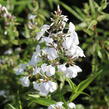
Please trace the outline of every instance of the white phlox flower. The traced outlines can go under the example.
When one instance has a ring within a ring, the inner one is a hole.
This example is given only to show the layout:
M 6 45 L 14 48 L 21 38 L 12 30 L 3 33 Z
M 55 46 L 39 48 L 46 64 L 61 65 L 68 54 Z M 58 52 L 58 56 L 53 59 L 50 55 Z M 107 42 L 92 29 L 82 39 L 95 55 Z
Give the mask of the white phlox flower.
M 76 105 L 72 102 L 71 102 L 66 105 L 68 105 L 68 109 L 76 109 Z
M 39 91 L 39 94 L 43 96 L 47 96 L 49 92 L 53 93 L 57 88 L 57 84 L 55 82 L 49 81 L 43 81 L 39 83 L 35 82 L 33 82 L 33 88 L 38 91 Z
M 55 60 L 58 56 L 57 50 L 54 48 L 46 48 L 47 59 L 48 58 L 50 60 Z
M 70 33 L 70 37 L 72 38 L 72 43 L 76 45 L 80 44 L 79 43 L 79 41 L 77 33 L 75 31 L 75 26 L 71 21 L 69 24 L 69 28 L 68 33 Z
M 65 51 L 67 56 L 71 56 L 73 58 L 85 57 L 83 50 L 78 46 L 76 45 L 72 45 L 71 48 Z
M 79 66 L 75 65 L 67 67 L 65 72 L 64 73 L 65 76 L 69 78 L 75 78 L 77 76 L 78 72 L 82 72 L 82 70 Z
M 72 37 L 66 37 L 63 42 L 62 44 L 64 48 L 68 50 L 69 48 L 70 50 L 72 43 L 73 45 L 72 38 Z
M 57 66 L 59 72 L 63 72 L 66 77 L 71 78 L 75 78 L 77 76 L 78 72 L 82 72 L 82 70 L 79 66 L 75 65 L 67 67 L 66 68 L 65 64 L 62 64 Z
M 41 68 L 36 67 L 33 72 L 33 75 L 36 75 L 40 73 Z
M 41 27 L 41 31 L 42 31 L 46 32 L 49 28 L 50 30 L 50 26 L 46 24 Z
M 52 65 L 48 65 L 50 66 L 47 66 L 46 75 L 49 76 L 49 77 L 54 75 L 55 73 L 55 69 Z
M 42 64 L 40 70 L 41 73 L 44 74 L 49 77 L 54 75 L 55 73 L 55 67 L 51 66 L 53 65 Z
M 47 71 L 47 64 L 45 63 L 41 65 L 41 70 L 43 73 Z
M 20 78 L 20 83 L 21 81 L 22 86 L 27 87 L 29 87 L 30 83 L 29 77 L 27 76 L 23 76 L 25 77 Z
M 58 70 L 58 72 L 65 72 L 66 71 L 66 67 L 65 64 L 62 64 L 57 66 Z

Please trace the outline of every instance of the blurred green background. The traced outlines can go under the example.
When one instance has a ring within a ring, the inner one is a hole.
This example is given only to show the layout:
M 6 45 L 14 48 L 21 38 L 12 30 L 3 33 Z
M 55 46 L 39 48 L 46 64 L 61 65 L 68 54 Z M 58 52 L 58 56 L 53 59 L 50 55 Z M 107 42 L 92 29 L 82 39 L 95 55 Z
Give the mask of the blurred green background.
M 50 25 L 50 18 L 56 9 L 58 4 L 59 4 L 64 15 L 68 15 L 69 21 L 73 22 L 76 26 L 76 30 L 78 34 L 80 42 L 80 46 L 82 47 L 85 52 L 86 58 L 79 63 L 83 71 L 74 81 L 77 85 L 81 81 L 87 78 L 88 75 L 94 72 L 102 69 L 102 72 L 100 74 L 91 84 L 85 91 L 89 95 L 80 95 L 74 102 L 78 104 L 78 109 L 109 109 L 109 5 L 109 1 L 105 0 L 0 0 L 0 5 L 7 7 L 8 11 L 15 17 L 9 18 L 4 18 L 0 10 L 0 109 L 14 109 L 12 105 L 16 107 L 15 109 L 43 109 L 41 105 L 36 104 L 30 105 L 29 101 L 26 97 L 27 93 L 31 92 L 31 88 L 24 88 L 20 85 L 19 81 L 19 77 L 15 75 L 15 68 L 17 68 L 19 64 L 28 62 L 30 59 L 35 48 L 37 43 L 34 39 L 38 30 L 39 32 L 39 27 L 45 23 Z M 34 20 L 28 16 L 35 16 Z

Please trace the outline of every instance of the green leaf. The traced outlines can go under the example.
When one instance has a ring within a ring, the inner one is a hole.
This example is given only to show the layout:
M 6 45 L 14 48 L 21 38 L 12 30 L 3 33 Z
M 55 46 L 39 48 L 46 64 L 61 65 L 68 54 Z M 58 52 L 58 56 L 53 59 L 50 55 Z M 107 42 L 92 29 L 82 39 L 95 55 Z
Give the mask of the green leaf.
M 30 104 L 29 105 L 33 104 L 31 103 L 36 103 L 44 106 L 48 106 L 52 104 L 53 104 L 57 103 L 53 100 L 46 98 L 40 98 L 33 95 L 31 96 L 29 95 Z
M 96 13 L 95 12 L 94 0 L 89 0 L 90 10 L 91 8 L 91 13 L 94 17 Z
M 66 80 L 69 84 L 72 91 L 72 93 L 74 93 L 76 88 L 76 86 L 72 81 L 71 79 L 67 78 Z
M 101 3 L 101 8 L 102 10 L 106 8 L 108 4 L 107 0 L 102 0 Z
M 88 78 L 80 83 L 76 88 L 76 91 L 74 95 L 73 93 L 70 97 L 70 101 L 72 101 L 78 97 L 83 91 L 84 89 L 88 87 L 91 82 L 103 71 L 100 70 L 99 72 L 95 72 L 91 74 Z
M 76 12 L 70 7 L 62 2 L 59 3 L 68 11 L 81 21 L 85 20 Z
M 83 11 L 79 8 L 75 6 L 73 6 L 73 7 L 77 13 L 81 16 L 81 18 L 85 19 L 86 17 L 86 16 Z
M 8 104 L 9 108 L 12 109 L 17 109 L 15 107 L 10 104 Z

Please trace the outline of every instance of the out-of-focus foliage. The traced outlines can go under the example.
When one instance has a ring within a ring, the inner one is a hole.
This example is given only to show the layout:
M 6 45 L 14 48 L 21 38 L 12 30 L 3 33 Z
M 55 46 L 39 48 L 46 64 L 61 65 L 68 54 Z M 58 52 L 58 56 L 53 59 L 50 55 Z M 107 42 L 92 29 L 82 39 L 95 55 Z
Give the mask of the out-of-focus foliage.
M 0 97 L 0 108 L 11 109 L 25 109 L 23 108 L 33 109 L 36 107 L 39 109 L 41 109 L 41 105 L 37 105 L 40 104 L 46 105 L 48 98 L 45 99 L 47 100 L 40 99 L 37 95 L 33 97 L 32 95 L 26 96 L 30 93 L 31 89 L 26 88 L 22 88 L 18 81 L 19 77 L 16 76 L 15 73 L 14 69 L 21 63 L 27 63 L 31 56 L 34 50 L 37 43 L 34 39 L 36 35 L 36 31 L 37 33 L 39 31 L 39 27 L 45 23 L 49 22 L 49 18 L 51 15 L 51 9 L 53 13 L 53 11 L 56 5 L 60 4 L 62 7 L 66 9 L 66 13 L 70 14 L 77 19 L 78 19 L 78 23 L 76 25 L 76 29 L 81 36 L 80 38 L 82 47 L 87 52 L 85 52 L 88 59 L 91 63 L 91 68 L 92 73 L 101 69 L 102 69 L 102 71 L 99 76 L 93 83 L 89 88 L 88 91 L 90 92 L 89 96 L 82 97 L 83 101 L 88 101 L 90 105 L 88 105 L 90 109 L 101 109 L 109 107 L 109 80 L 108 82 L 109 74 L 109 69 L 108 71 L 109 65 L 109 13 L 107 12 L 106 11 L 108 4 L 106 0 L 102 0 L 97 2 L 94 0 L 86 0 L 88 1 L 83 3 L 84 7 L 83 8 L 79 8 L 79 7 L 75 5 L 71 6 L 67 5 L 63 0 L 0 0 L 0 4 L 7 7 L 8 11 L 10 12 L 13 17 L 12 19 L 4 19 L 3 16 L 0 16 L 0 76 L 0 93 L 4 93 Z M 79 105 L 77 105 L 77 109 L 83 109 L 88 107 L 83 104 L 85 106 Z M 86 80 L 84 82 L 77 86 L 77 88 L 84 86 L 84 83 L 91 82 Z M 60 92 L 53 98 L 59 97 L 62 99 L 64 99 L 60 96 L 61 92 Z M 68 83 L 72 86 L 69 87 L 73 87 L 74 84 L 69 81 L 68 79 Z M 85 87 L 87 87 L 87 84 L 78 94 L 82 93 L 87 94 L 82 92 Z M 75 95 L 71 95 L 71 99 L 75 99 Z M 69 91 L 70 90 L 67 84 L 65 90 L 67 87 Z M 55 101 L 48 101 L 53 103 Z M 35 19 L 34 20 L 31 18 L 35 17 Z M 81 31 L 83 32 L 81 35 Z M 32 102 L 30 102 L 31 100 L 32 98 Z

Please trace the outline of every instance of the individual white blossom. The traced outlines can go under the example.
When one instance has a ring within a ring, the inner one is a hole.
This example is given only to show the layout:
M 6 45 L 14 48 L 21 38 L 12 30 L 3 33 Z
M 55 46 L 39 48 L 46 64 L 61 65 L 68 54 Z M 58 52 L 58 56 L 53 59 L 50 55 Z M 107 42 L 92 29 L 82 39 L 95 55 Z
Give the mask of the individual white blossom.
M 33 72 L 33 75 L 36 75 L 40 73 L 41 68 L 36 67 Z
M 33 88 L 36 90 L 40 91 L 40 84 L 34 81 L 33 84 Z
M 50 60 L 55 60 L 58 56 L 57 50 L 54 48 L 46 48 L 47 59 L 48 58 Z
M 42 31 L 46 32 L 50 27 L 50 26 L 46 24 L 41 27 L 41 31 Z
M 76 105 L 72 102 L 71 102 L 66 105 L 68 105 L 68 109 L 76 109 Z
M 52 93 L 53 92 L 57 89 L 57 84 L 55 82 L 49 81 L 48 82 L 50 89 L 48 90 Z
M 53 76 L 55 73 L 55 68 L 51 65 L 47 66 L 47 68 L 46 75 L 49 76 Z
M 71 21 L 69 24 L 69 28 L 68 33 L 70 33 L 70 36 L 72 39 L 73 44 L 78 45 L 79 43 L 79 41 L 77 33 L 75 31 L 75 26 Z
M 72 40 L 73 42 L 72 37 L 66 37 L 63 42 L 62 44 L 64 48 L 68 50 L 69 49 L 71 48 L 72 43 L 73 44 Z
M 56 104 L 53 104 L 48 107 L 48 109 L 63 109 L 63 106 L 61 106 L 65 103 L 61 102 L 57 102 Z
M 52 65 L 42 64 L 41 66 L 41 70 L 42 74 L 45 74 L 50 77 L 51 76 L 55 74 L 55 69 Z
M 69 78 L 75 78 L 77 76 L 78 72 L 82 72 L 82 69 L 78 66 L 75 65 L 67 67 L 66 71 L 64 73 L 65 76 Z
M 47 71 L 47 63 L 46 65 L 45 63 L 41 65 L 41 70 L 43 73 Z
M 55 91 L 57 88 L 57 84 L 55 82 L 49 81 L 46 82 L 45 80 L 45 82 L 43 81 L 39 83 L 35 82 L 33 82 L 33 85 L 34 89 L 38 90 L 40 95 L 45 96 L 47 96 L 50 91 L 51 93 Z
M 83 50 L 78 46 L 76 45 L 72 45 L 70 49 L 66 50 L 66 54 L 67 56 L 71 56 L 73 58 L 85 57 Z
M 69 24 L 69 30 L 67 30 L 71 33 L 75 31 L 75 26 L 71 21 Z
M 58 67 L 58 71 L 61 72 L 65 72 L 66 71 L 66 67 L 65 64 L 62 64 L 57 66 Z
M 23 76 L 25 77 L 20 78 L 20 83 L 21 81 L 22 86 L 27 87 L 29 87 L 30 83 L 29 77 L 27 76 Z

